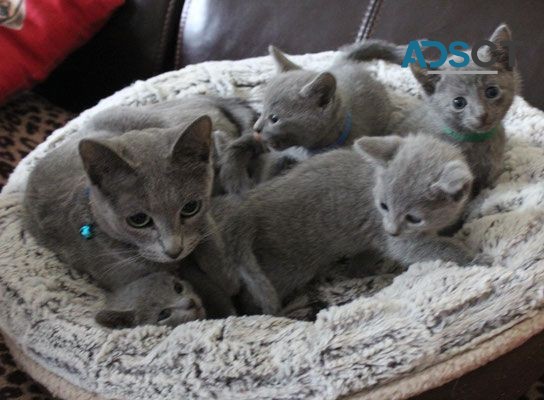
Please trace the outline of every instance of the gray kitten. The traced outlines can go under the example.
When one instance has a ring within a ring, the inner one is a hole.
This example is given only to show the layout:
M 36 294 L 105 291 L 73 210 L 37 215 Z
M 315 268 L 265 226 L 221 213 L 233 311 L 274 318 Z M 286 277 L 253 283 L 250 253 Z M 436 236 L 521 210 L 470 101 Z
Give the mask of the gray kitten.
M 353 256 L 366 250 L 376 250 L 406 266 L 419 261 L 440 259 L 465 265 L 473 261 L 473 256 L 458 239 L 437 236 L 438 231 L 456 221 L 463 210 L 468 199 L 473 178 L 465 159 L 457 147 L 427 135 L 360 138 L 354 145 L 355 149 L 337 150 L 316 156 L 294 168 L 290 173 L 257 187 L 248 193 L 241 203 L 223 223 L 225 245 L 230 261 L 238 268 L 248 293 L 245 312 L 255 312 L 255 308 L 271 314 L 277 314 L 284 300 L 337 260 Z
M 498 47 L 493 54 L 497 61 L 493 66 L 484 68 L 477 65 L 472 61 L 462 70 L 497 70 L 498 74 L 476 75 L 472 74 L 458 75 L 447 75 L 429 74 L 417 64 L 411 64 L 411 70 L 423 89 L 425 100 L 414 105 L 413 109 L 409 110 L 407 118 L 399 124 L 395 132 L 400 134 L 404 132 L 419 131 L 432 134 L 448 142 L 458 144 L 465 155 L 475 177 L 473 190 L 476 195 L 481 189 L 492 185 L 500 172 L 503 160 L 505 144 L 505 133 L 501 122 L 511 105 L 514 97 L 519 88 L 520 80 L 516 70 L 509 66 L 509 49 L 500 42 L 513 40 L 510 30 L 504 23 L 496 29 L 489 40 Z M 346 56 L 351 59 L 366 59 L 371 55 L 375 56 L 377 52 L 376 48 L 381 47 L 383 58 L 400 63 L 402 59 L 393 57 L 400 53 L 393 44 L 381 41 L 376 43 L 369 55 L 364 48 L 357 49 L 357 45 L 351 47 L 351 53 Z M 483 60 L 489 53 L 489 48 L 483 48 L 479 53 Z M 447 62 L 439 69 L 444 70 L 455 69 Z M 405 49 L 404 45 L 397 49 Z
M 145 324 L 165 325 L 174 327 L 185 322 L 206 318 L 206 312 L 203 306 L 201 298 L 197 295 L 189 282 L 181 280 L 166 272 L 157 272 L 136 280 L 108 294 L 105 309 L 98 312 L 95 318 L 98 323 L 109 328 L 127 328 Z
M 392 108 L 384 86 L 373 78 L 361 65 L 344 56 L 336 60 L 328 71 L 320 72 L 305 70 L 291 61 L 277 48 L 270 46 L 269 50 L 279 73 L 267 83 L 264 94 L 262 114 L 254 126 L 254 130 L 267 145 L 276 150 L 284 150 L 293 146 L 305 147 L 313 154 L 352 144 L 360 136 L 385 135 Z M 226 182 L 227 192 L 241 192 L 250 188 L 252 183 L 244 169 L 246 157 L 238 145 L 238 151 L 227 151 L 222 181 Z M 238 141 L 246 142 L 253 139 L 249 137 Z
M 309 158 L 311 154 L 304 147 L 291 147 L 287 149 L 278 151 L 269 149 L 261 140 L 253 135 L 245 135 L 231 142 L 223 132 L 217 131 L 213 135 L 216 155 L 217 153 L 222 188 L 226 188 L 227 193 L 240 194 L 261 183 L 286 173 L 297 164 Z
M 91 122 L 85 138 L 81 140 L 70 140 L 52 151 L 36 165 L 29 178 L 24 204 L 26 225 L 32 234 L 43 244 L 59 254 L 63 261 L 75 268 L 90 274 L 104 288 L 114 290 L 149 273 L 176 268 L 181 260 L 191 254 L 206 273 L 230 295 L 238 291 L 237 280 L 223 264 L 222 245 L 213 219 L 208 212 L 213 176 L 211 133 L 212 123 L 208 116 L 203 116 L 186 125 L 169 126 L 182 121 L 169 121 L 143 108 L 116 114 L 101 113 Z

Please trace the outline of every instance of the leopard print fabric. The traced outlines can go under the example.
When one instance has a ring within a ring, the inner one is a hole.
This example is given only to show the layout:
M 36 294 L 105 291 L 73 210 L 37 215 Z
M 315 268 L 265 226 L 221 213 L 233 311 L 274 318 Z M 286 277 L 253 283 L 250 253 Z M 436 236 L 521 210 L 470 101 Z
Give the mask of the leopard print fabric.
M 46 100 L 33 93 L 23 93 L 0 107 L 0 190 L 4 185 L 17 163 L 47 137 L 51 132 L 65 124 L 74 115 L 60 108 L 53 105 Z
M 19 161 L 31 151 L 53 131 L 62 126 L 74 115 L 53 105 L 46 100 L 33 93 L 23 93 L 0 107 L 0 190 Z M 16 399 L 21 400 L 55 400 L 45 389 L 17 367 L 0 334 L 0 400 Z
M 24 372 L 18 369 L 1 336 L 0 337 L 0 400 L 18 399 L 19 400 L 54 400 L 43 387 L 35 382 Z

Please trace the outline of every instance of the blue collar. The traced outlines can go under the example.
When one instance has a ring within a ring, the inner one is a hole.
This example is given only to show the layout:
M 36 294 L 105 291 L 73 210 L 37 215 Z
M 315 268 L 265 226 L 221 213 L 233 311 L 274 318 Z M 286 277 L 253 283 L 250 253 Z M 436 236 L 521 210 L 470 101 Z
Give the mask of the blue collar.
M 311 154 L 317 154 L 321 153 L 341 147 L 345 144 L 351 132 L 352 128 L 352 115 L 350 111 L 348 111 L 345 116 L 344 121 L 343 128 L 339 136 L 334 144 L 322 148 L 310 149 Z

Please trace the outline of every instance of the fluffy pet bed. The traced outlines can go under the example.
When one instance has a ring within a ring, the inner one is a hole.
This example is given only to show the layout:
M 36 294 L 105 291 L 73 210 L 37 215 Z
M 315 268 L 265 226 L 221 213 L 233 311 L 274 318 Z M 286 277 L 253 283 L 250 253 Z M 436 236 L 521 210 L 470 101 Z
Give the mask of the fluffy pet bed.
M 246 97 L 257 107 L 262 86 L 274 71 L 268 57 L 234 62 L 212 62 L 189 67 L 137 83 L 108 98 L 55 133 L 20 164 L 0 197 L 0 326 L 17 360 L 38 380 L 63 399 L 162 399 L 166 398 L 277 399 L 321 398 L 403 399 L 445 383 L 517 347 L 544 327 L 544 114 L 517 97 L 505 121 L 508 143 L 503 173 L 494 189 L 484 192 L 470 206 L 467 222 L 459 235 L 474 248 L 494 258 L 493 267 L 463 267 L 438 261 L 416 264 L 397 276 L 325 281 L 300 299 L 299 313 L 313 303 L 337 304 L 319 312 L 314 322 L 266 316 L 241 317 L 188 323 L 174 329 L 150 326 L 114 331 L 99 327 L 92 318 L 105 295 L 86 278 L 69 271 L 52 253 L 38 246 L 21 228 L 21 200 L 27 177 L 36 160 L 71 135 L 78 135 L 83 122 L 100 110 L 115 104 L 139 105 L 182 97 L 190 93 L 211 93 Z M 369 65 L 398 101 L 409 101 L 419 90 L 409 71 L 378 61 Z M 334 54 L 329 52 L 295 58 L 300 64 L 317 69 L 326 68 Z

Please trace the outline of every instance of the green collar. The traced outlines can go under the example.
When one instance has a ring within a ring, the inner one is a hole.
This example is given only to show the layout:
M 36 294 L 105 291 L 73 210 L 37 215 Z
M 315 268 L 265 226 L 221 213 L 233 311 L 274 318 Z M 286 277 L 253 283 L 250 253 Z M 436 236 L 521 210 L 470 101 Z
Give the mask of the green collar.
M 471 133 L 465 134 L 461 134 L 450 129 L 451 128 L 444 127 L 442 132 L 451 137 L 455 140 L 459 142 L 483 142 L 488 140 L 492 138 L 498 130 L 496 126 L 490 130 L 486 132 Z

